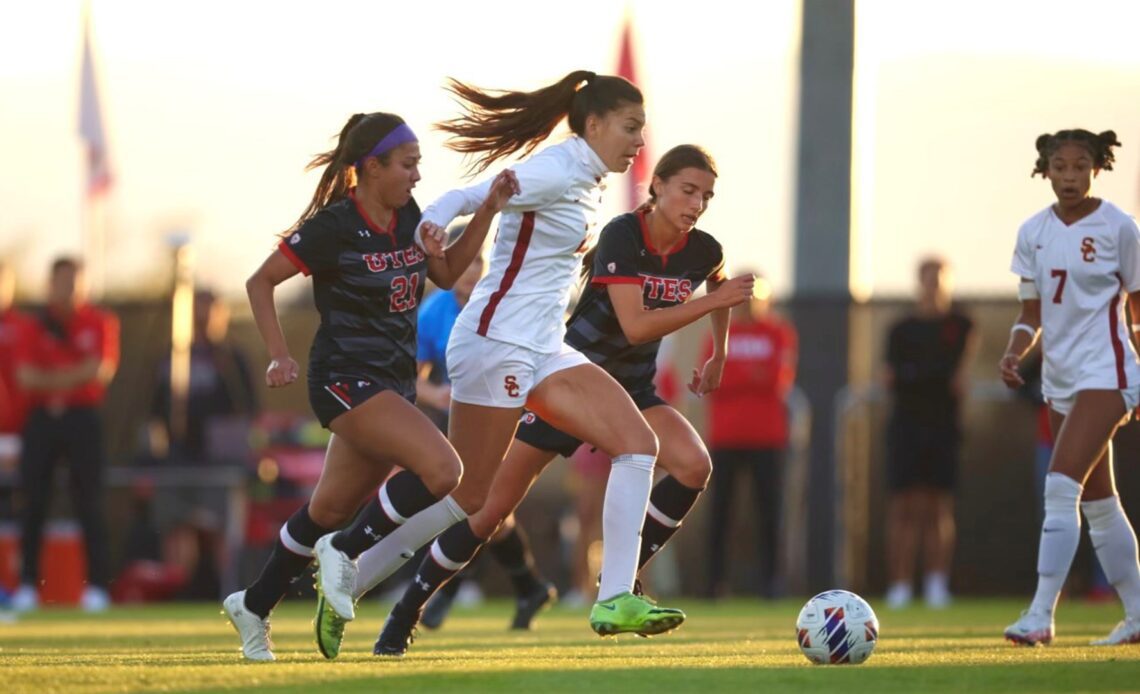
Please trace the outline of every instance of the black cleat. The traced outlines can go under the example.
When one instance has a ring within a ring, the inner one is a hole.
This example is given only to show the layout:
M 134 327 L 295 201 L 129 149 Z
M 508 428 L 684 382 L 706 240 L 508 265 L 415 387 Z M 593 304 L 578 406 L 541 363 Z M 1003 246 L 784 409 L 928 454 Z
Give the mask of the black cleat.
M 446 619 L 454 603 L 455 595 L 445 590 L 440 590 L 434 594 L 425 607 L 422 617 L 420 621 L 425 628 L 434 630 L 439 628 Z
M 532 591 L 525 596 L 517 598 L 516 605 L 516 611 L 510 627 L 513 630 L 530 630 L 533 619 L 541 611 L 557 602 L 558 594 L 554 585 L 548 582 L 541 582 L 536 585 Z
M 414 642 L 416 633 L 416 626 L 420 618 L 421 611 L 416 611 L 410 614 L 404 613 L 398 602 L 393 608 L 385 622 L 373 649 L 373 655 L 393 657 L 401 657 L 405 655 L 412 642 Z

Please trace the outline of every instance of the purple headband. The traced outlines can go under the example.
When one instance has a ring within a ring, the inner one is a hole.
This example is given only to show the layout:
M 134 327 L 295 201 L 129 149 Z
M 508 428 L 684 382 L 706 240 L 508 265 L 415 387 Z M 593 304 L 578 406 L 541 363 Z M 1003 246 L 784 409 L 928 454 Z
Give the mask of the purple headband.
M 358 160 L 355 165 L 360 168 L 368 157 L 374 157 L 391 150 L 400 145 L 410 142 L 417 142 L 418 139 L 409 126 L 405 123 L 401 123 L 392 130 L 373 147 L 372 150 Z

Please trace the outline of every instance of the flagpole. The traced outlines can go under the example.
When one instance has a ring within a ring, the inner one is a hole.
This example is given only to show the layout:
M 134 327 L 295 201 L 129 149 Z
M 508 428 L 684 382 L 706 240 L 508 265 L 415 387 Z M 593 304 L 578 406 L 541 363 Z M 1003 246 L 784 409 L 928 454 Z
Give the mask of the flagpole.
M 85 265 L 91 299 L 97 303 L 103 300 L 106 289 L 106 207 L 103 196 L 87 192 L 85 196 L 84 213 L 84 241 Z
M 96 78 L 91 33 L 91 8 L 85 3 L 82 12 L 82 55 L 80 71 L 80 94 L 78 132 L 84 144 L 85 172 L 82 229 L 82 244 L 92 298 L 98 302 L 104 297 L 106 286 L 107 197 L 111 184 L 111 173 L 108 160 L 107 141 L 100 104 Z

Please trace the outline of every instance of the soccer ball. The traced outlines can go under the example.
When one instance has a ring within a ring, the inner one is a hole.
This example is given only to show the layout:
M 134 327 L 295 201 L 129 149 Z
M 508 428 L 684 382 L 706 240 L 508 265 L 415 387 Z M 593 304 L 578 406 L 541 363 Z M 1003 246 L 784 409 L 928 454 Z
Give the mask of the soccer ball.
M 858 664 L 864 662 L 873 652 L 878 637 L 879 623 L 870 605 L 858 595 L 844 590 L 831 590 L 819 594 L 810 599 L 800 611 L 796 624 L 797 641 L 803 654 L 815 664 Z

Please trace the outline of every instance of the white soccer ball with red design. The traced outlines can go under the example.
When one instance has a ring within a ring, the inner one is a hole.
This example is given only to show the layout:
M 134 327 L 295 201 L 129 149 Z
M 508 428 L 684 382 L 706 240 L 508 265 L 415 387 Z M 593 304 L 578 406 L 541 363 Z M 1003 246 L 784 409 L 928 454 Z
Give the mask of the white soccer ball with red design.
M 865 600 L 852 592 L 841 590 L 831 590 L 819 594 L 810 599 L 801 610 L 796 623 L 797 642 L 804 655 L 815 664 L 858 664 L 864 662 L 872 653 L 878 638 L 879 623 L 873 610 Z

